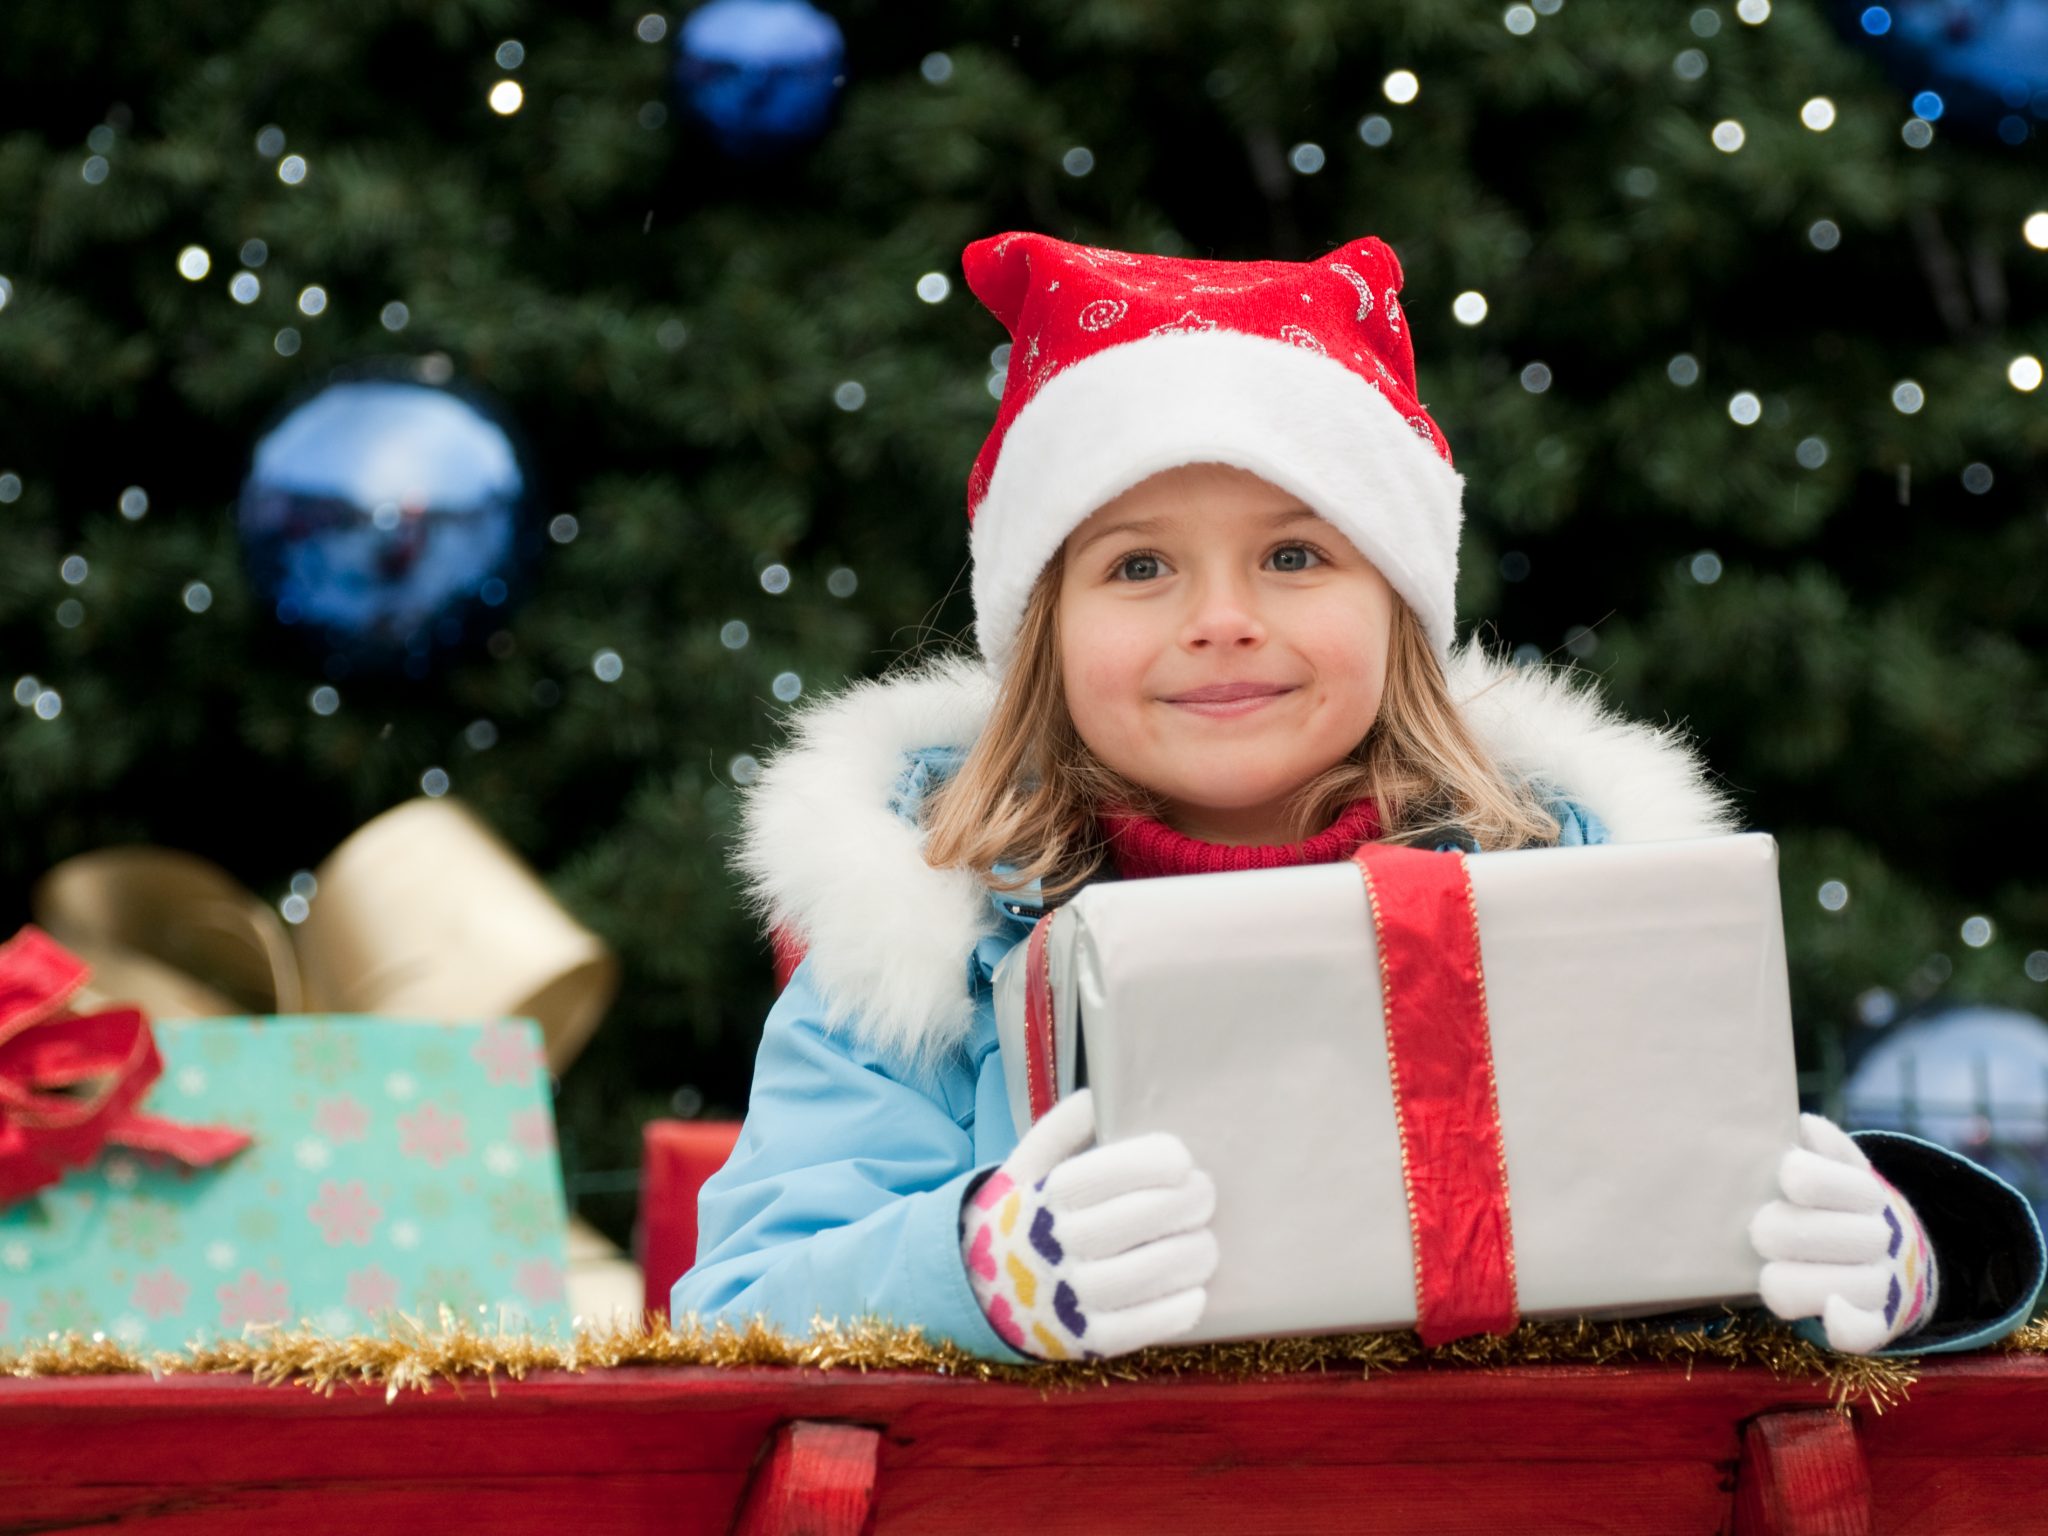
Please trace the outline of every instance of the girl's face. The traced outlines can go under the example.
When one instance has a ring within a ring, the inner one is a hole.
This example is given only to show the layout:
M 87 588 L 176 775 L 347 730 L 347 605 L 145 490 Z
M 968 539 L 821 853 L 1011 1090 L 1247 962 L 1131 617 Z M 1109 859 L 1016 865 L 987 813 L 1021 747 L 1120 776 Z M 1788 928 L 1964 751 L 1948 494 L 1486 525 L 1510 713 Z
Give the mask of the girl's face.
M 1158 473 L 1098 509 L 1066 541 L 1059 597 L 1060 663 L 1068 708 L 1081 739 L 1105 764 L 1166 799 L 1168 824 L 1191 836 L 1231 844 L 1284 841 L 1286 797 L 1356 748 L 1374 722 L 1383 694 L 1395 598 L 1385 578 L 1337 529 L 1287 493 L 1243 469 L 1199 463 Z

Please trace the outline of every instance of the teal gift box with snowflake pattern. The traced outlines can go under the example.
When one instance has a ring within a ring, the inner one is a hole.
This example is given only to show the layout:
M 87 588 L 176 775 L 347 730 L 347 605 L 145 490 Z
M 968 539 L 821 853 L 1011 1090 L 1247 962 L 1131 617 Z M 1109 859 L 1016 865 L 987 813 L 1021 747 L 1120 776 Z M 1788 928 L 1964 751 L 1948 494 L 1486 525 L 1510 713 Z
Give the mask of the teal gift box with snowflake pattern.
M 484 1327 L 542 1331 L 565 1322 L 566 1215 L 540 1030 L 526 1019 L 470 1023 L 414 1022 L 352 1015 L 157 1021 L 153 1027 L 165 1068 L 141 1108 L 180 1122 L 229 1126 L 252 1135 L 253 1145 L 217 1166 L 197 1169 L 152 1154 L 109 1146 L 89 1165 L 0 1212 L 0 1346 L 68 1332 L 102 1333 L 136 1347 L 176 1349 L 192 1341 L 240 1336 L 252 1325 L 308 1325 L 335 1336 L 373 1330 L 394 1313 L 436 1322 L 444 1306 Z

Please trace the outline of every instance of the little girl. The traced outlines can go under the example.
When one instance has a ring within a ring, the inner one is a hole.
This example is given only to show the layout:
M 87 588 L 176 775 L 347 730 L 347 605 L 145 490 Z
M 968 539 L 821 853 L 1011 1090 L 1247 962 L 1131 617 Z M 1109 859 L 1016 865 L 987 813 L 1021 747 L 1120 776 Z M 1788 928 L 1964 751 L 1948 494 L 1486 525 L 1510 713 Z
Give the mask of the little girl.
M 1311 263 L 1151 258 L 1012 232 L 967 247 L 967 282 L 1013 337 L 1001 410 L 968 480 L 980 665 L 963 658 L 854 688 L 807 709 L 747 800 L 740 862 L 784 949 L 804 952 L 764 1027 L 747 1120 L 732 1159 L 701 1191 L 699 1264 L 675 1286 L 672 1311 L 808 1333 L 815 1318 L 882 1317 L 996 1360 L 1122 1354 L 1192 1329 L 1216 1263 L 1212 1183 L 1172 1134 L 1096 1146 L 1089 1092 L 1068 1097 L 1018 1139 L 993 1016 L 991 974 L 1042 914 L 1087 881 L 1339 861 L 1375 837 L 1462 851 L 1710 836 L 1735 821 L 1678 735 L 1629 722 L 1541 669 L 1509 669 L 1452 639 L 1462 479 L 1417 391 L 1397 258 L 1378 238 L 1357 239 Z M 1810 1114 L 1779 1169 L 1782 1192 L 1751 1224 L 1765 1304 L 1838 1350 L 1958 1350 L 2004 1335 L 2024 1320 L 2042 1280 L 2044 1251 L 2029 1205 L 1969 1161 L 1908 1135 L 1844 1132 Z

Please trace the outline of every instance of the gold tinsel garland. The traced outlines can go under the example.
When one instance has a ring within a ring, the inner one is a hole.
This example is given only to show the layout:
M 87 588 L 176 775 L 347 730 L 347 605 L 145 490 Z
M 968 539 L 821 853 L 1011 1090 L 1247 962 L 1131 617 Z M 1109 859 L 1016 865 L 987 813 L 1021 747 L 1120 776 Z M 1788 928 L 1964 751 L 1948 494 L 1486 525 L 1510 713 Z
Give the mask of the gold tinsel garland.
M 1230 1379 L 1337 1371 L 1367 1375 L 1404 1367 L 1495 1368 L 1537 1365 L 1681 1364 L 1691 1368 L 1761 1366 L 1785 1381 L 1824 1381 L 1838 1407 L 1863 1401 L 1879 1412 L 1906 1397 L 1918 1360 L 1836 1355 L 1755 1314 L 1736 1314 L 1712 1332 L 1630 1322 L 1525 1323 L 1508 1336 L 1479 1336 L 1427 1350 L 1407 1331 L 1155 1348 L 1117 1359 L 1024 1366 L 987 1361 L 924 1339 L 919 1330 L 869 1322 L 846 1326 L 820 1321 L 807 1339 L 791 1338 L 758 1321 L 743 1329 L 662 1320 L 559 1337 L 479 1331 L 443 1312 L 437 1327 L 402 1318 L 381 1334 L 333 1337 L 306 1328 L 254 1330 L 245 1339 L 189 1346 L 185 1351 L 140 1353 L 103 1336 L 71 1335 L 14 1351 L 0 1351 L 0 1374 L 29 1378 L 110 1374 L 241 1374 L 265 1384 L 294 1383 L 326 1394 L 341 1386 L 381 1388 L 387 1397 L 472 1378 L 518 1380 L 538 1371 L 580 1372 L 636 1366 L 805 1367 L 817 1369 L 922 1371 L 986 1381 L 1077 1387 L 1190 1376 Z M 1996 1346 L 2006 1352 L 2048 1353 L 2048 1321 L 2037 1320 Z

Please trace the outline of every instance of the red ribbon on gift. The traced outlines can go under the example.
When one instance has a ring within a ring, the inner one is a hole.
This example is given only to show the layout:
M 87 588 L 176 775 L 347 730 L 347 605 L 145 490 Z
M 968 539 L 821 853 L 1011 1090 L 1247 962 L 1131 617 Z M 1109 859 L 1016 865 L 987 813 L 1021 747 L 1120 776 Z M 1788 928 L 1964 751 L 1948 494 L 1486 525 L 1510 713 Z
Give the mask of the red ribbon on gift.
M 1518 1322 L 1506 1164 L 1491 1045 L 1476 910 L 1464 855 L 1368 843 L 1351 856 L 1363 875 L 1380 955 L 1382 1003 L 1413 1243 L 1420 1338 L 1431 1346 L 1476 1333 L 1506 1333 Z
M 86 1164 L 107 1144 L 168 1155 L 193 1166 L 212 1166 L 251 1144 L 249 1135 L 224 1127 L 189 1126 L 137 1111 L 135 1106 L 163 1071 L 146 1015 L 130 1007 L 77 1016 L 66 1005 L 89 978 L 88 968 L 38 928 L 27 926 L 0 948 L 0 1207 L 58 1181 L 66 1168 Z

